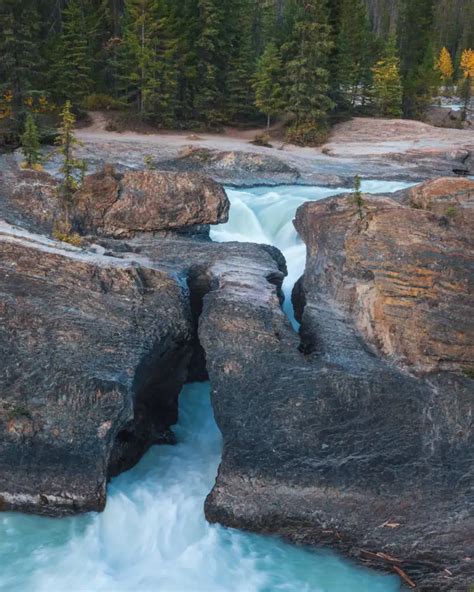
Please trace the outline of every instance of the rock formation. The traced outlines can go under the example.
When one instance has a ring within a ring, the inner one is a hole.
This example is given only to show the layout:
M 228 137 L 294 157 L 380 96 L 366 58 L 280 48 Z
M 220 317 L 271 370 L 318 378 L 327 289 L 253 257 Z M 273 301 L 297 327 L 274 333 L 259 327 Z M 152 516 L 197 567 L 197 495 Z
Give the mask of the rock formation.
M 104 509 L 107 478 L 134 465 L 151 444 L 172 441 L 171 426 L 177 421 L 177 396 L 187 378 L 206 377 L 205 361 L 195 333 L 203 297 L 217 277 L 233 268 L 240 278 L 242 291 L 262 274 L 281 287 L 284 269 L 274 249 L 250 245 L 215 245 L 202 233 L 198 238 L 181 236 L 171 231 L 226 220 L 229 203 L 222 189 L 213 182 L 191 174 L 128 173 L 122 177 L 109 170 L 89 178 L 68 214 L 87 232 L 94 232 L 80 249 L 30 231 L 36 224 L 42 232 L 49 233 L 55 217 L 61 212 L 55 197 L 56 182 L 45 174 L 11 173 L 1 178 L 0 271 L 0 509 L 55 515 Z M 124 216 L 121 199 L 131 208 L 130 220 Z M 168 236 L 156 237 L 151 230 L 169 230 Z M 128 236 L 127 242 L 108 237 L 116 234 Z
M 259 532 L 279 534 L 295 542 L 334 548 L 373 567 L 394 571 L 423 591 L 465 590 L 474 572 L 473 439 L 472 213 L 472 181 L 438 180 L 393 196 L 364 197 L 360 211 L 350 195 L 305 204 L 297 211 L 296 226 L 308 246 L 307 270 L 294 291 L 295 305 L 302 327 L 297 336 L 281 308 L 285 260 L 276 248 L 242 243 L 213 244 L 201 227 L 226 220 L 229 204 L 220 186 L 197 175 L 149 172 L 117 174 L 109 168 L 87 180 L 67 214 L 87 239 L 81 249 L 47 238 L 58 210 L 54 182 L 49 176 L 16 177 L 14 171 L 0 171 L 0 382 L 0 508 L 54 515 L 104 508 L 107 478 L 133 465 L 152 443 L 173 441 L 170 428 L 176 419 L 178 393 L 184 381 L 209 376 L 216 419 L 224 437 L 223 457 L 216 483 L 206 502 L 206 515 L 211 521 Z
M 297 542 L 336 548 L 373 566 L 394 571 L 421 590 L 463 590 L 473 578 L 474 529 L 472 496 L 473 474 L 472 328 L 469 315 L 473 304 L 467 288 L 472 279 L 472 242 L 464 223 L 423 210 L 402 205 L 388 198 L 365 198 L 362 221 L 351 196 L 307 203 L 298 210 L 295 224 L 308 245 L 307 269 L 295 293 L 302 316 L 301 342 L 293 335 L 279 308 L 276 295 L 263 285 L 234 301 L 231 277 L 205 296 L 199 335 L 206 354 L 216 416 L 224 437 L 224 452 L 216 484 L 206 503 L 207 518 L 230 526 L 283 535 Z
M 229 202 L 224 190 L 215 182 L 196 173 L 164 173 L 155 171 L 129 172 L 117 175 L 111 167 L 106 167 L 103 172 L 87 177 L 82 187 L 75 197 L 76 204 L 74 213 L 76 225 L 86 234 L 95 234 L 118 237 L 140 232 L 151 232 L 180 229 L 198 225 L 216 224 L 228 220 Z

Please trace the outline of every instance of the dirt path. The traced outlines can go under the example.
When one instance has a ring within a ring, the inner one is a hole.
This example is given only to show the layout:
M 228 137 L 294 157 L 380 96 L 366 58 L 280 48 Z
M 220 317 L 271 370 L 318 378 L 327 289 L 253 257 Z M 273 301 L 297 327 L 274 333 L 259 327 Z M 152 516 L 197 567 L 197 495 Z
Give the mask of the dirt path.
M 452 151 L 464 148 L 474 150 L 474 126 L 470 129 L 464 130 L 437 128 L 417 121 L 394 119 L 357 118 L 340 124 L 335 127 L 327 144 L 319 148 L 304 148 L 276 141 L 272 142 L 274 150 L 286 152 L 306 158 L 325 155 L 351 158 L 365 156 L 379 156 L 423 151 L 427 153 Z M 178 148 L 188 145 L 205 146 L 219 150 L 236 150 L 268 153 L 271 149 L 257 147 L 251 143 L 256 134 L 263 131 L 261 129 L 241 130 L 226 127 L 224 132 L 219 134 L 195 134 L 187 132 L 165 132 L 146 134 L 129 131 L 119 133 L 106 131 L 107 119 L 106 115 L 100 112 L 90 112 L 92 122 L 90 126 L 78 130 L 77 134 L 83 141 L 98 142 L 139 142 L 145 144 Z

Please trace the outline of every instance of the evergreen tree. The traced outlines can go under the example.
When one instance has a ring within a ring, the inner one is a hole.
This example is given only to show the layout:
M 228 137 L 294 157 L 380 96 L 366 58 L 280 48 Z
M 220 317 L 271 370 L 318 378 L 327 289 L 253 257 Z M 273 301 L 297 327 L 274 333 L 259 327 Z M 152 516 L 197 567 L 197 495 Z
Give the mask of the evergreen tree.
M 61 124 L 57 141 L 62 159 L 62 164 L 59 171 L 62 175 L 61 190 L 61 194 L 66 203 L 71 202 L 73 195 L 80 185 L 77 179 L 78 175 L 83 176 L 85 171 L 85 163 L 77 159 L 75 155 L 75 149 L 78 143 L 74 133 L 75 117 L 72 111 L 72 106 L 70 101 L 66 101 L 60 114 L 61 118 Z
M 25 159 L 25 164 L 27 168 L 33 168 L 37 167 L 40 161 L 40 144 L 38 130 L 33 115 L 29 112 L 26 118 L 24 133 L 21 137 L 21 150 Z
M 62 99 L 66 99 L 78 104 L 90 93 L 93 83 L 91 69 L 92 56 L 90 50 L 85 17 L 79 0 L 70 0 L 62 13 L 62 31 L 55 49 L 55 63 L 52 70 L 54 82 L 56 87 L 56 95 Z
M 289 131 L 289 140 L 306 143 L 319 143 L 322 139 L 328 126 L 328 113 L 334 105 L 328 95 L 329 87 L 329 78 L 328 63 L 330 52 L 332 48 L 331 31 L 327 21 L 328 14 L 325 0 L 293 0 L 295 8 L 293 26 L 289 41 L 282 48 L 287 72 L 285 97 L 286 101 L 286 110 L 289 116 L 293 117 L 294 122 Z
M 373 74 L 373 96 L 378 115 L 384 116 L 399 117 L 402 113 L 402 87 L 399 66 L 399 59 L 397 53 L 395 37 L 392 36 L 387 45 L 383 57 L 375 65 L 372 70 Z
M 251 29 L 252 23 L 252 3 L 248 0 L 231 0 L 229 4 L 225 19 L 228 24 L 227 42 L 229 58 L 227 62 L 227 72 L 225 82 L 225 98 L 227 119 L 231 121 L 244 121 L 250 119 L 255 112 L 252 85 L 253 70 L 255 61 L 252 49 Z
M 258 63 L 254 82 L 255 98 L 256 107 L 267 116 L 267 128 L 270 128 L 271 117 L 276 116 L 281 113 L 284 107 L 282 82 L 283 74 L 283 69 L 281 57 L 275 43 L 270 42 L 267 46 L 263 54 Z
M 430 101 L 432 95 L 434 65 L 433 39 L 434 9 L 435 0 L 401 0 L 400 33 L 400 44 L 401 72 L 403 84 L 403 110 L 406 117 L 421 117 Z
M 226 60 L 225 50 L 226 44 L 225 14 L 222 4 L 222 0 L 197 0 L 199 11 L 199 32 L 196 44 L 197 56 L 197 69 L 199 85 L 196 89 L 195 106 L 199 116 L 209 127 L 220 125 L 223 119 L 224 85 L 223 77 L 226 70 L 225 66 Z
M 365 103 L 371 77 L 371 70 L 374 60 L 374 51 L 375 41 L 370 28 L 366 4 L 363 0 L 342 0 L 339 24 L 339 32 L 337 36 L 337 59 L 336 63 L 337 73 L 337 79 L 344 96 L 350 107 L 354 108 L 358 100 Z
M 125 0 L 125 9 L 123 39 L 119 50 L 118 65 L 121 96 L 126 103 L 134 104 L 141 118 L 165 125 L 171 125 L 174 120 L 173 102 L 176 85 L 176 73 L 173 62 L 174 56 L 174 47 L 169 38 L 166 15 L 161 11 L 162 5 L 156 0 Z
M 34 0 L 24 0 L 20 2 L 16 0 L 1 0 L 0 5 L 0 93 L 11 92 L 12 100 L 16 112 L 23 110 L 25 99 L 33 94 L 44 90 L 44 81 L 42 74 L 44 64 L 41 55 L 40 29 L 41 29 L 38 11 Z

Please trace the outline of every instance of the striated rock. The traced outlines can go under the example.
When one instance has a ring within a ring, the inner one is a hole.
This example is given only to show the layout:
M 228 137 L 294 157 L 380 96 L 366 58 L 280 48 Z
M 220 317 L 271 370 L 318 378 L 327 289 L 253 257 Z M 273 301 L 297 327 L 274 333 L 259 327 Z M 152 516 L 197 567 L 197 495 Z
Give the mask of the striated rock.
M 297 211 L 295 225 L 308 247 L 308 260 L 304 283 L 306 293 L 326 294 L 352 319 L 366 341 L 385 357 L 418 373 L 446 370 L 469 369 L 474 363 L 474 330 L 472 289 L 474 262 L 473 226 L 474 222 L 473 181 L 452 179 L 434 181 L 409 190 L 404 197 L 415 207 L 400 205 L 389 198 L 365 198 L 364 218 L 361 222 L 351 198 L 336 198 L 306 204 Z
M 170 438 L 168 428 L 177 420 L 177 395 L 185 381 L 193 334 L 193 326 L 186 294 L 176 277 L 147 265 L 69 248 L 44 238 L 1 224 L 0 235 L 0 508 L 52 515 L 104 509 L 107 477 L 133 465 L 150 445 Z
M 60 209 L 60 205 L 57 198 L 58 183 L 53 177 L 46 173 L 18 169 L 11 157 L 3 157 L 0 162 L 0 218 L 10 223 L 20 225 L 31 230 L 49 234 L 52 230 L 55 217 Z
M 100 173 L 87 177 L 82 187 L 75 197 L 75 221 L 83 233 L 101 234 L 107 236 L 127 236 L 139 232 L 152 232 L 225 222 L 228 218 L 229 202 L 224 191 L 216 182 L 196 174 L 186 173 L 175 174 L 152 171 L 128 172 L 118 176 L 110 167 Z
M 405 204 L 413 208 L 427 210 L 438 216 L 454 220 L 457 225 L 463 222 L 470 226 L 474 221 L 474 181 L 466 178 L 460 178 L 444 177 L 429 181 L 400 192 L 393 197 Z M 473 233 L 471 232 L 469 238 L 473 240 Z
M 474 507 L 471 493 L 474 485 L 473 380 L 462 373 L 432 372 L 438 368 L 459 369 L 469 363 L 472 333 L 468 324 L 472 307 L 466 287 L 470 262 L 464 235 L 429 212 L 410 208 L 385 197 L 367 199 L 362 222 L 352 200 L 342 197 L 306 204 L 298 211 L 296 225 L 308 243 L 307 272 L 295 291 L 302 316 L 301 341 L 292 331 L 278 304 L 277 290 L 262 276 L 236 297 L 237 277 L 230 272 L 214 281 L 213 290 L 205 296 L 198 333 L 206 355 L 216 418 L 224 438 L 224 452 L 216 483 L 205 504 L 207 519 L 234 527 L 282 535 L 295 542 L 334 548 L 371 566 L 410 577 L 423 592 L 465 589 L 474 578 Z M 373 338 L 380 312 L 399 316 L 389 336 L 401 352 L 387 360 L 379 354 L 381 347 Z M 403 353 L 405 366 L 411 358 L 420 372 L 432 371 L 426 378 L 411 376 L 391 363 L 400 362 Z M 432 318 L 429 306 L 417 308 L 425 292 L 439 317 Z M 431 331 L 434 351 L 423 351 Z M 425 279 L 429 269 L 434 287 Z

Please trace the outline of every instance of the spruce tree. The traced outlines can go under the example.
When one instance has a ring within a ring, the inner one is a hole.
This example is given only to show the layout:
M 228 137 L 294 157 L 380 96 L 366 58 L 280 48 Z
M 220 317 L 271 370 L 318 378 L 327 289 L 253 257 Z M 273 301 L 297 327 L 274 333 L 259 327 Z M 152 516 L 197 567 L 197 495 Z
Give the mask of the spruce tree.
M 372 70 L 373 74 L 373 95 L 374 101 L 378 115 L 384 116 L 397 117 L 401 116 L 402 112 L 402 87 L 399 66 L 399 60 L 396 45 L 396 38 L 392 36 L 387 45 L 383 56 L 375 65 Z
M 252 37 L 251 33 L 252 19 L 252 2 L 248 0 L 230 0 L 225 20 L 228 24 L 227 28 L 226 51 L 229 57 L 226 66 L 225 89 L 225 110 L 228 120 L 232 122 L 249 120 L 255 112 L 252 85 L 255 59 L 252 49 Z
M 174 121 L 174 97 L 176 86 L 176 71 L 174 65 L 174 48 L 170 40 L 166 17 L 158 0 L 125 0 L 124 28 L 122 41 L 119 51 L 118 62 L 121 96 L 125 103 L 134 104 L 141 118 L 165 125 L 171 125 Z
M 433 37 L 434 9 L 435 0 L 402 0 L 401 4 L 399 24 L 400 52 L 400 68 L 403 85 L 403 110 L 406 117 L 421 117 L 429 103 L 432 95 L 434 66 Z
M 371 70 L 374 60 L 374 51 L 375 41 L 370 26 L 366 3 L 362 0 L 341 0 L 340 16 L 338 26 L 338 34 L 336 40 L 337 53 L 336 64 L 336 72 L 335 76 L 338 80 L 339 88 L 346 102 L 353 109 L 359 100 L 363 105 L 366 100 L 371 78 Z
M 263 54 L 258 63 L 253 87 L 255 91 L 255 103 L 260 112 L 267 116 L 267 128 L 270 128 L 271 117 L 279 115 L 284 108 L 282 83 L 283 71 L 281 56 L 274 42 L 270 42 L 267 46 Z
M 0 5 L 0 93 L 10 92 L 12 96 L 12 102 L 16 113 L 23 110 L 25 99 L 32 94 L 45 90 L 43 72 L 44 63 L 42 56 L 40 35 L 41 25 L 35 0 L 24 0 L 20 2 L 16 0 L 1 0 Z
M 40 144 L 38 131 L 34 117 L 30 112 L 26 118 L 24 132 L 21 137 L 21 150 L 25 159 L 25 166 L 28 168 L 38 168 L 40 160 Z
M 197 60 L 197 72 L 199 85 L 196 89 L 195 106 L 199 118 L 209 127 L 220 126 L 224 117 L 223 111 L 224 93 L 224 82 L 226 58 L 225 50 L 226 46 L 226 32 L 225 13 L 221 0 L 197 0 L 199 11 L 199 34 L 196 42 Z
M 329 83 L 328 61 L 332 47 L 331 30 L 328 24 L 328 12 L 325 0 L 293 0 L 294 6 L 293 25 L 289 40 L 282 49 L 287 71 L 285 99 L 287 112 L 294 122 L 289 131 L 289 140 L 301 143 L 318 143 L 323 139 L 328 123 L 328 114 L 334 105 L 328 95 Z
M 52 70 L 57 96 L 71 101 L 75 104 L 79 104 L 91 91 L 93 84 L 91 69 L 92 58 L 90 49 L 85 17 L 79 0 L 70 0 L 62 13 L 63 29 L 55 48 L 55 63 Z

